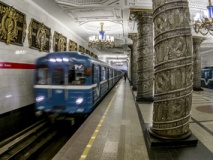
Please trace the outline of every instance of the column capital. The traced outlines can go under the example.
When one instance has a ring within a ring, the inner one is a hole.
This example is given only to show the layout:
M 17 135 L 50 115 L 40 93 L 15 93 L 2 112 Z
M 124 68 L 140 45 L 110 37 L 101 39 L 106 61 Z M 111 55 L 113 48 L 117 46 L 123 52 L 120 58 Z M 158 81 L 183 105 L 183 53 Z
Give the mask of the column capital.
M 131 8 L 130 11 L 130 15 L 129 19 L 132 20 L 140 21 L 141 17 L 152 17 L 153 15 L 153 10 L 151 9 L 143 9 Z
M 198 36 L 194 36 L 192 37 L 193 39 L 193 44 L 196 45 L 200 45 L 203 41 L 207 39 L 206 37 Z
M 128 33 L 128 38 L 132 39 L 134 41 L 138 39 L 137 37 L 137 33 Z

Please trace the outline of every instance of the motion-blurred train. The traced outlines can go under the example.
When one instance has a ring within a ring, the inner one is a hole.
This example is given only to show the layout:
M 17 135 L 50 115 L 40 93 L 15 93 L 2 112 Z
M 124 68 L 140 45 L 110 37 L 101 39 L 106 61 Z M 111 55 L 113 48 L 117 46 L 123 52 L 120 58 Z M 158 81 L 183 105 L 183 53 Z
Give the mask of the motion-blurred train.
M 114 68 L 103 62 L 93 58 L 85 54 L 78 52 L 53 52 L 55 53 L 50 53 L 43 57 L 41 57 L 36 60 L 35 79 L 34 89 L 35 93 L 35 101 L 36 113 L 42 113 L 46 112 L 51 113 L 62 113 L 70 115 L 77 114 L 87 114 L 92 112 L 92 111 L 114 85 L 122 78 L 123 72 Z
M 204 67 L 201 71 L 201 87 L 203 87 L 213 89 L 213 66 L 209 66 L 211 67 Z

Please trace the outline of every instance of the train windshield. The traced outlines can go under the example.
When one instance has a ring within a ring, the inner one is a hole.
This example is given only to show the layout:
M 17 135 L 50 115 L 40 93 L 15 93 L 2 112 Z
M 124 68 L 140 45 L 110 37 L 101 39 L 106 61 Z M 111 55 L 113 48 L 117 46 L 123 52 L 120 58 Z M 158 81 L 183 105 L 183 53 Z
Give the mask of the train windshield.
M 47 66 L 38 66 L 36 74 L 36 84 L 41 85 L 47 85 L 48 83 L 48 70 Z
M 71 85 L 84 85 L 85 83 L 86 78 L 85 71 L 85 66 L 82 64 L 74 64 L 76 65 L 72 65 L 69 67 L 68 74 L 68 84 Z

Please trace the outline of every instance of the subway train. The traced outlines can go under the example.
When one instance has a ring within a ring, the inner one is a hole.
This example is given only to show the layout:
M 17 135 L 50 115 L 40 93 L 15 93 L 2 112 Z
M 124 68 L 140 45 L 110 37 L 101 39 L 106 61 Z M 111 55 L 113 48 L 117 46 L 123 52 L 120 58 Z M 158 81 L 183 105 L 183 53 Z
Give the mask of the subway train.
M 37 59 L 36 62 L 34 90 L 35 98 L 35 106 L 36 114 L 39 115 L 43 113 L 55 113 L 71 115 L 88 114 L 92 112 L 97 105 L 114 85 L 122 78 L 123 72 L 114 68 L 103 62 L 93 58 L 83 53 L 77 52 L 54 52 L 46 55 Z
M 201 87 L 203 87 L 213 89 L 213 66 L 208 66 L 210 67 L 205 67 L 202 69 L 201 70 Z

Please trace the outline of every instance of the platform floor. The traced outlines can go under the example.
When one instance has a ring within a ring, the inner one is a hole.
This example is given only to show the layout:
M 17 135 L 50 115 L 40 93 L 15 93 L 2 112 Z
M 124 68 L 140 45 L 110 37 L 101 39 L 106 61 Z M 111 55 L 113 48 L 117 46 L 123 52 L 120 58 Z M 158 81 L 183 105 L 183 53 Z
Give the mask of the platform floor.
M 152 109 L 153 103 L 139 103 L 134 101 L 137 92 L 133 92 L 130 85 L 122 79 L 110 92 L 100 104 L 81 126 L 78 130 L 56 155 L 52 160 L 85 160 L 83 159 L 92 160 L 213 160 L 213 90 L 205 89 L 202 91 L 193 91 L 193 100 L 192 104 L 190 128 L 193 134 L 198 140 L 197 146 L 185 147 L 150 147 L 146 135 L 146 127 L 152 124 Z

